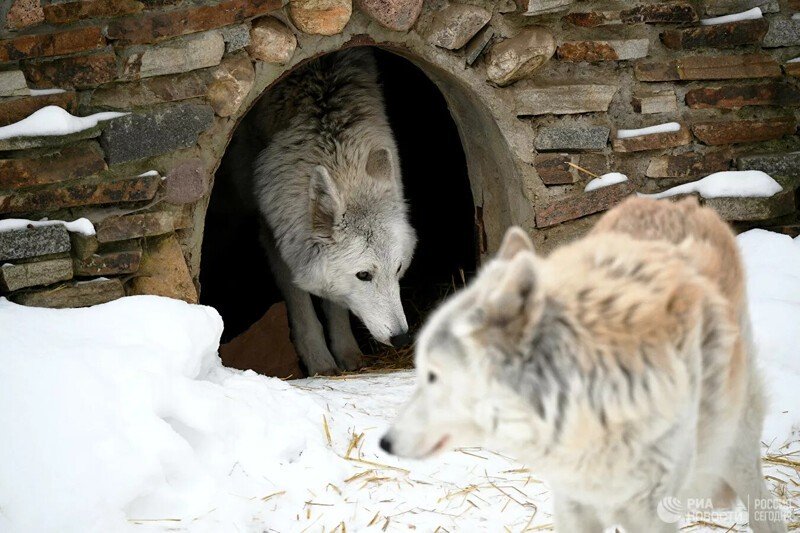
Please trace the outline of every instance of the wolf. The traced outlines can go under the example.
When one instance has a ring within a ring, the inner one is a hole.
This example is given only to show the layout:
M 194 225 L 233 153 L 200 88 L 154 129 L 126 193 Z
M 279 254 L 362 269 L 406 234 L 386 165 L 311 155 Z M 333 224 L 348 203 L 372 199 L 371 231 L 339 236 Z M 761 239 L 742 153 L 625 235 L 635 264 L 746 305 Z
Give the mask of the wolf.
M 360 367 L 362 354 L 350 328 L 349 311 L 353 312 L 366 326 L 374 338 L 383 343 L 401 347 L 409 341 L 408 326 L 400 297 L 399 282 L 411 263 L 416 241 L 415 231 L 409 223 L 397 148 L 385 111 L 375 59 L 368 49 L 351 49 L 321 57 L 290 74 L 255 105 L 233 142 L 236 180 L 249 179 L 245 189 L 249 191 L 264 221 L 262 240 L 277 283 L 286 300 L 293 342 L 310 375 L 335 373 L 339 367 L 350 371 Z M 330 341 L 330 351 L 310 295 L 322 297 Z
M 677 531 L 677 517 L 658 518 L 688 498 L 709 498 L 715 505 L 728 504 L 734 494 L 748 505 L 758 502 L 776 505 L 761 476 L 760 441 L 765 408 L 747 311 L 743 268 L 733 233 L 715 212 L 690 199 L 676 203 L 633 197 L 606 214 L 586 237 L 556 250 L 547 257 L 537 255 L 527 234 L 518 228 L 509 229 L 496 257 L 486 264 L 474 281 L 435 311 L 420 332 L 416 347 L 417 389 L 379 444 L 385 451 L 404 457 L 424 458 L 446 449 L 464 446 L 485 446 L 511 453 L 528 464 L 548 482 L 553 492 L 556 530 L 566 532 L 599 532 L 615 524 L 632 533 Z M 750 509 L 750 525 L 757 533 L 786 531 L 784 523 L 775 516 L 762 517 Z

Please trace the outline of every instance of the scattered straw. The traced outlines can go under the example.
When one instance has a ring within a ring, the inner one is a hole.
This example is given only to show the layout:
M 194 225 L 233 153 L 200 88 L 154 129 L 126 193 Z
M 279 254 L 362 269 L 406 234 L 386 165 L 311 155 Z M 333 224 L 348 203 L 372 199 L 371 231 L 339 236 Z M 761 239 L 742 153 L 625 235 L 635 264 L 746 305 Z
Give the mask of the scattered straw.
M 596 174 L 590 171 L 571 162 L 567 162 L 568 165 L 594 178 L 600 177 Z
M 260 499 L 264 502 L 266 502 L 275 497 L 282 495 L 286 493 L 286 491 L 279 491 L 265 496 Z
M 323 425 L 325 434 L 328 445 L 328 446 L 332 446 L 332 440 L 329 426 L 325 415 L 323 415 Z

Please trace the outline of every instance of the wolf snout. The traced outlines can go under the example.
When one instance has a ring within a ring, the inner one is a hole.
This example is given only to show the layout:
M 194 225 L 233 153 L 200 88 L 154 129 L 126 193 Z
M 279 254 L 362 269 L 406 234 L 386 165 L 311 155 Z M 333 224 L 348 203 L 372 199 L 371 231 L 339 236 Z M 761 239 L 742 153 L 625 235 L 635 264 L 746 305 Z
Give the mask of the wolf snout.
M 393 442 L 388 433 L 380 438 L 379 445 L 382 450 L 389 454 L 393 454 L 392 453 Z
M 406 331 L 401 333 L 394 335 L 390 337 L 390 343 L 393 347 L 398 348 L 404 347 L 412 343 L 412 336 Z

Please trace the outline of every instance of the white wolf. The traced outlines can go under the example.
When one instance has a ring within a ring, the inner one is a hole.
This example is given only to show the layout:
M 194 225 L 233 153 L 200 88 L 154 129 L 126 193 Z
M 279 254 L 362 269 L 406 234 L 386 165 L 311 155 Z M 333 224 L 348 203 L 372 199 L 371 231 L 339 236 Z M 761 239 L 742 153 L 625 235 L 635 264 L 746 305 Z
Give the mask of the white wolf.
M 361 365 L 361 352 L 351 330 L 348 309 L 361 319 L 377 341 L 397 346 L 408 343 L 408 326 L 400 298 L 399 281 L 411 262 L 416 241 L 415 232 L 408 222 L 397 149 L 386 115 L 374 58 L 369 49 L 353 49 L 324 56 L 302 67 L 284 79 L 257 104 L 233 142 L 237 181 L 246 180 L 252 174 L 251 189 L 264 222 L 263 241 L 276 280 L 286 300 L 293 342 L 310 375 L 334 373 L 338 366 L 351 371 Z M 330 352 L 310 295 L 321 296 L 328 323 Z
M 676 531 L 682 502 L 704 500 L 727 504 L 734 494 L 750 507 L 750 525 L 757 533 L 786 531 L 778 503 L 766 488 L 761 470 L 760 447 L 764 401 L 750 337 L 742 266 L 732 232 L 712 210 L 700 207 L 695 200 L 672 203 L 632 198 L 607 214 L 588 236 L 543 258 L 536 255 L 528 236 L 518 227 L 509 231 L 496 258 L 486 265 L 475 281 L 440 307 L 424 326 L 417 343 L 418 389 L 380 444 L 383 449 L 397 455 L 421 458 L 450 447 L 482 445 L 504 450 L 526 462 L 550 484 L 554 497 L 556 530 L 563 532 L 600 532 L 613 525 L 622 525 L 628 533 Z

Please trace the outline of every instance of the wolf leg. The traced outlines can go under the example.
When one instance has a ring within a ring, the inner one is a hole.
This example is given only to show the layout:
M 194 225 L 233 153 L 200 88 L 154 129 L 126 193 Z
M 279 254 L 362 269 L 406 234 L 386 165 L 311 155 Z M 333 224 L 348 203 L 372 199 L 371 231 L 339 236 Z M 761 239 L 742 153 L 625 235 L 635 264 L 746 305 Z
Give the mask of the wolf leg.
M 752 366 L 749 387 L 749 397 L 733 444 L 729 454 L 729 460 L 722 477 L 736 493 L 739 498 L 748 507 L 750 528 L 756 533 L 782 533 L 787 531 L 777 499 L 767 489 L 762 472 L 760 438 L 765 408 L 760 379 Z
M 275 247 L 271 238 L 265 229 L 262 233 L 262 239 L 277 284 L 285 298 L 290 325 L 291 339 L 310 376 L 318 374 L 325 375 L 336 374 L 338 370 L 335 362 L 327 347 L 322 326 L 318 319 L 309 293 L 299 288 L 293 283 L 290 270 Z
M 602 533 L 604 528 L 595 511 L 590 507 L 558 494 L 554 494 L 554 505 L 555 531 L 559 533 L 565 532 L 598 533 Z
M 353 334 L 350 321 L 349 310 L 329 300 L 324 300 L 323 303 L 325 314 L 327 319 L 331 350 L 340 367 L 350 371 L 358 369 L 362 366 L 362 352 Z

